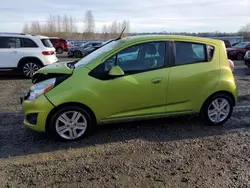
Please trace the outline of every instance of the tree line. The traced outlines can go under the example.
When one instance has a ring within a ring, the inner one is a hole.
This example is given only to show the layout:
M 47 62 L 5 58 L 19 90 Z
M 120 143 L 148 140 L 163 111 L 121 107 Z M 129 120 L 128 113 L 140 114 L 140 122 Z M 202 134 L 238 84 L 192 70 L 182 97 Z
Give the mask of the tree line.
M 23 33 L 32 34 L 38 34 L 48 36 L 56 36 L 66 38 L 80 38 L 80 39 L 84 38 L 89 39 L 87 38 L 96 39 L 94 38 L 101 39 L 99 38 L 107 39 L 116 37 L 122 30 L 126 26 L 123 36 L 143 34 L 170 34 L 185 35 L 196 36 L 209 37 L 213 36 L 214 37 L 233 36 L 238 35 L 243 36 L 250 37 L 250 23 L 246 24 L 247 25 L 241 27 L 238 32 L 232 33 L 221 32 L 217 31 L 213 32 L 194 33 L 182 32 L 170 32 L 162 31 L 164 32 L 138 33 L 130 33 L 130 22 L 126 20 L 120 21 L 115 20 L 109 24 L 104 24 L 101 31 L 96 31 L 95 24 L 95 20 L 91 10 L 87 10 L 83 18 L 80 23 L 83 27 L 82 32 L 78 28 L 80 22 L 73 17 L 66 15 L 62 16 L 58 15 L 50 15 L 45 22 L 34 21 L 30 23 L 23 26 Z
M 52 37 L 54 36 L 66 38 L 102 38 L 106 39 L 115 37 L 121 32 L 124 27 L 126 27 L 125 31 L 123 36 L 127 36 L 130 31 L 130 24 L 128 20 L 120 21 L 114 21 L 110 24 L 104 24 L 102 30 L 102 31 L 97 32 L 95 26 L 95 20 L 91 10 L 87 10 L 85 14 L 83 19 L 80 23 L 83 27 L 83 31 L 79 31 L 77 24 L 79 24 L 75 18 L 71 16 L 65 15 L 64 16 L 58 15 L 50 15 L 45 22 L 33 21 L 29 23 L 24 24 L 23 29 L 23 33 L 29 34 L 33 34 L 44 35 Z

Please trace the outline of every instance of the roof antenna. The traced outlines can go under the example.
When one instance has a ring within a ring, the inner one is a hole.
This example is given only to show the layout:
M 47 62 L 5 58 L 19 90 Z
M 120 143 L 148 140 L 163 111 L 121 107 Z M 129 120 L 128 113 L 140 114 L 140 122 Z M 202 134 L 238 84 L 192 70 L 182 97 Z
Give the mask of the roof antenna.
M 126 28 L 126 26 L 125 26 L 122 31 L 118 38 L 116 40 L 122 39 L 121 38 Z

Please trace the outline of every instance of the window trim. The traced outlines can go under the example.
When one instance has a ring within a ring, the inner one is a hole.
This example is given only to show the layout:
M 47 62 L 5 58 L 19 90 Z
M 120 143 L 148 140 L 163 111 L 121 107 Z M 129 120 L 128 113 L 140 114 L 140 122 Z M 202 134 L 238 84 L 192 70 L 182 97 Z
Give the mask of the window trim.
M 173 56 L 172 54 L 173 58 L 171 63 L 171 67 L 183 66 L 188 65 L 203 63 L 207 63 L 211 62 L 213 58 L 209 61 L 208 58 L 208 54 L 207 45 L 209 45 L 201 42 L 184 41 L 183 41 L 176 40 L 171 42 L 172 44 L 172 50 Z M 204 45 L 203 46 L 205 53 L 205 60 L 207 61 L 197 61 L 189 63 L 184 64 L 176 65 L 176 44 L 177 42 L 188 43 L 200 45 Z M 214 46 L 210 45 L 211 46 L 215 48 Z M 214 53 L 213 56 L 214 58 Z

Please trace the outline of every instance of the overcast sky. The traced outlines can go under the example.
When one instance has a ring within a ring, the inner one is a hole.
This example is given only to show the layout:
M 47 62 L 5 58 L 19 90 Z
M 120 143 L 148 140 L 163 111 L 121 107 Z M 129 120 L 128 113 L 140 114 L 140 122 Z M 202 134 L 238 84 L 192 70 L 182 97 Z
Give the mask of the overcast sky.
M 216 31 L 235 32 L 243 25 L 250 22 L 250 0 L 180 0 L 176 1 L 170 0 L 89 0 L 45 0 L 41 1 L 35 0 L 2 0 L 0 6 L 0 32 L 21 32 L 24 24 L 33 21 L 40 21 L 44 23 L 50 14 L 57 15 L 65 15 L 63 14 L 71 15 L 79 21 L 83 18 L 86 10 L 92 10 L 96 25 L 96 29 L 100 31 L 104 23 L 109 23 L 115 20 L 129 20 L 131 24 L 131 32 L 173 31 L 180 32 L 180 31 L 197 32 Z M 82 30 L 82 23 L 77 24 L 79 30 Z

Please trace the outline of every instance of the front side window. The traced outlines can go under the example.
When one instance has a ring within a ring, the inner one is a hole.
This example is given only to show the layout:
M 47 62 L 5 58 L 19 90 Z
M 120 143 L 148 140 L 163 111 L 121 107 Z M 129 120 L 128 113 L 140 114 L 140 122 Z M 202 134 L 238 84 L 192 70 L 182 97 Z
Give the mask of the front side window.
M 138 73 L 151 70 L 155 70 L 161 68 L 165 66 L 166 44 L 166 42 L 147 42 L 149 43 L 144 43 L 132 46 L 129 47 L 121 51 L 115 55 L 106 60 L 106 61 L 95 68 L 93 72 L 94 76 L 100 78 L 100 79 L 105 78 L 107 78 L 108 73 L 112 67 L 117 66 L 118 66 L 123 70 L 126 75 L 136 73 Z
M 18 38 L 12 37 L 0 37 L 0 48 L 16 48 L 20 47 L 20 40 L 16 39 Z
M 185 42 L 175 42 L 175 52 L 176 54 L 175 65 L 182 65 L 194 63 L 203 62 L 207 61 L 206 49 L 206 45 L 197 43 Z
M 126 73 L 134 73 L 156 69 L 163 67 L 165 62 L 165 53 L 166 51 L 165 46 L 165 42 L 148 42 L 150 43 L 145 43 L 133 46 L 126 49 L 122 51 L 117 54 L 116 65 L 117 65 Z

